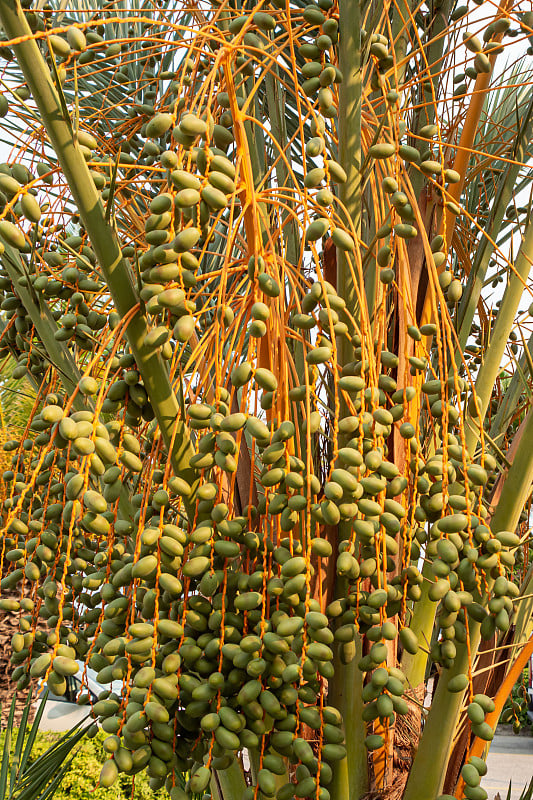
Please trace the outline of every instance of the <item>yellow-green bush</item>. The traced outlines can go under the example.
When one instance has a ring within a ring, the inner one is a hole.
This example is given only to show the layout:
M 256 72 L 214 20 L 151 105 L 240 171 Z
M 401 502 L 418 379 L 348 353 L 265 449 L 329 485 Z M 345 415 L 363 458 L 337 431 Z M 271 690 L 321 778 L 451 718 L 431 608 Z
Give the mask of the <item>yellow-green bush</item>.
M 121 774 L 116 784 L 109 788 L 95 787 L 102 765 L 106 759 L 102 744 L 107 734 L 100 732 L 92 739 L 84 738 L 66 775 L 53 797 L 56 800 L 123 800 L 157 800 L 168 800 L 169 794 L 163 789 L 154 792 L 149 785 L 149 779 L 145 771 L 133 777 Z M 59 737 L 58 733 L 38 733 L 32 752 L 31 761 L 44 754 Z M 1 732 L 0 737 L 0 753 L 3 749 L 5 734 Z M 16 741 L 16 730 L 12 741 Z

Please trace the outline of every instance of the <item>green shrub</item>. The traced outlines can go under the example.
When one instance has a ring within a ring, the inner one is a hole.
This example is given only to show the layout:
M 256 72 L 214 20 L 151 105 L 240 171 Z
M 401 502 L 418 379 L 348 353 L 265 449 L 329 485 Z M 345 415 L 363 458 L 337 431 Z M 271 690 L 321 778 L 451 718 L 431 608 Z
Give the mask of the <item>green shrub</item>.
M 106 758 L 102 745 L 107 734 L 100 732 L 93 738 L 84 738 L 70 768 L 58 789 L 53 796 L 54 800 L 131 800 L 168 800 L 169 795 L 163 788 L 155 792 L 150 788 L 149 779 L 145 771 L 135 776 L 127 776 L 121 773 L 117 782 L 110 788 L 95 788 L 102 765 Z M 59 738 L 60 734 L 40 732 L 37 736 L 31 755 L 31 761 L 44 754 L 49 747 Z M 0 737 L 0 752 L 2 751 L 5 734 L 1 732 Z M 17 739 L 15 730 L 13 738 Z

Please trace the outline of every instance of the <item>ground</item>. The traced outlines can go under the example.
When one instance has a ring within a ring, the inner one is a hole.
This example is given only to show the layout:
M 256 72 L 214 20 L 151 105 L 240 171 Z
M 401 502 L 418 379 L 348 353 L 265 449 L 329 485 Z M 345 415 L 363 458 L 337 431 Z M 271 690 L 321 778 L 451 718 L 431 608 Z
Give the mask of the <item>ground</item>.
M 509 784 L 512 780 L 512 792 L 510 800 L 518 800 L 525 786 L 529 785 L 533 775 L 533 737 L 529 729 L 525 735 L 516 736 L 510 731 L 505 730 L 503 726 L 499 726 L 488 755 L 487 761 L 488 771 L 481 784 L 487 791 L 490 800 L 500 795 L 501 800 L 506 800 Z

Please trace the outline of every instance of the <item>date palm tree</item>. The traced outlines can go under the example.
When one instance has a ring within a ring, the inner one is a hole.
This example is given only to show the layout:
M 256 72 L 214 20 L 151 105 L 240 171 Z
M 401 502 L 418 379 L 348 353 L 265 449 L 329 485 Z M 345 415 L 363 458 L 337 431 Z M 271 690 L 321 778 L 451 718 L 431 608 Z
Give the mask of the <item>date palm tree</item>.
M 0 346 L 18 361 L 12 377 L 31 376 L 39 390 L 24 434 L 6 443 L 10 495 L 4 503 L 3 589 L 25 592 L 12 658 L 20 689 L 37 676 L 58 694 L 83 660 L 109 686 L 92 710 L 108 734 L 101 785 L 146 768 L 155 786 L 167 785 L 173 800 L 204 794 L 217 798 L 404 798 L 483 798 L 484 756 L 501 709 L 533 649 L 528 627 L 533 597 L 528 522 L 533 473 L 531 391 L 533 368 L 530 330 L 532 78 L 530 66 L 533 14 L 522 2 L 428 3 L 288 0 L 82 4 L 78 7 L 0 0 L 3 135 L 12 151 L 0 171 L 4 334 Z

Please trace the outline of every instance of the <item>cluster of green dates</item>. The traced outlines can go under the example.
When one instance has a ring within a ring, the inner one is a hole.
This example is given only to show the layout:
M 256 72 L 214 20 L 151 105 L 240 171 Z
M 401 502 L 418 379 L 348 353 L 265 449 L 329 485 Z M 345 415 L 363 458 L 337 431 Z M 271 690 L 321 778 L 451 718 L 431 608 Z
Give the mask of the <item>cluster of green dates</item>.
M 302 13 L 304 24 L 304 34 L 300 38 L 299 55 L 303 57 L 306 61 L 302 69 L 302 76 L 304 80 L 301 85 L 302 92 L 309 98 L 316 98 L 318 105 L 318 119 L 329 119 L 337 117 L 337 102 L 333 88 L 344 80 L 341 71 L 332 61 L 331 56 L 332 50 L 338 41 L 338 20 L 332 13 L 333 3 L 329 0 L 323 0 L 318 3 L 311 3 L 305 6 Z M 307 156 L 315 157 L 322 148 L 317 152 L 317 142 L 307 146 Z
M 463 796 L 468 800 L 487 800 L 489 792 L 480 785 L 481 778 L 485 776 L 487 772 L 487 765 L 483 759 L 476 756 L 470 756 L 467 761 L 463 766 L 461 772 L 461 777 L 464 781 L 463 792 Z M 476 704 L 472 703 L 469 707 L 469 717 L 472 706 L 476 705 L 478 709 L 482 707 L 488 711 L 493 709 L 493 704 L 491 700 L 484 695 L 475 695 Z M 477 735 L 488 740 L 492 739 L 493 732 L 491 727 L 487 726 L 488 729 L 486 737 L 475 731 Z M 435 800 L 454 800 L 454 796 L 446 794 L 440 795 Z
M 488 794 L 486 790 L 480 786 L 481 778 L 487 774 L 487 766 L 484 760 L 475 756 L 471 756 L 461 770 L 461 776 L 464 781 L 463 793 L 466 800 L 487 800 Z M 447 795 L 439 795 L 436 800 L 454 800 L 454 796 L 446 794 Z
M 229 129 L 232 123 L 231 113 L 225 111 L 226 127 L 205 120 L 206 115 L 182 114 L 178 123 L 171 131 L 171 138 L 178 146 L 178 150 L 166 149 L 160 154 L 160 162 L 167 174 L 166 191 L 160 192 L 150 203 L 145 224 L 145 236 L 148 248 L 139 259 L 142 283 L 140 295 L 148 312 L 158 324 L 150 330 L 144 342 L 147 347 L 161 350 L 163 357 L 172 358 L 171 336 L 179 343 L 186 344 L 194 333 L 196 322 L 196 303 L 186 297 L 186 293 L 197 284 L 196 274 L 201 266 L 197 251 L 209 241 L 220 214 L 225 210 L 236 191 L 236 169 L 231 156 L 227 156 L 227 150 L 233 140 L 233 135 Z M 172 114 L 161 112 L 151 118 L 146 126 L 146 136 L 167 141 L 173 121 Z M 182 163 L 183 153 L 187 154 L 187 164 Z
M 303 11 L 304 20 L 311 29 L 298 52 L 306 61 L 302 68 L 303 81 L 300 88 L 310 99 L 319 93 L 313 109 L 311 124 L 311 137 L 306 144 L 307 165 L 303 183 L 307 193 L 311 191 L 317 214 L 306 227 L 304 242 L 312 246 L 329 233 L 336 247 L 348 254 L 354 250 L 355 244 L 353 234 L 341 225 L 335 225 L 327 213 L 335 198 L 331 184 L 344 184 L 347 179 L 346 172 L 328 152 L 335 149 L 328 146 L 327 120 L 337 114 L 334 86 L 342 82 L 343 77 L 338 67 L 325 60 L 325 55 L 337 42 L 337 20 L 328 14 L 331 4 L 326 0 L 321 4 L 308 4 Z M 397 239 L 410 240 L 418 235 L 415 213 L 407 195 L 395 178 L 389 175 L 382 180 L 383 192 L 390 197 L 391 210 L 397 221 L 384 223 L 376 232 L 376 239 L 383 240 L 376 257 L 382 283 L 388 285 L 395 279 L 393 264 Z M 433 183 L 446 184 L 458 183 L 460 176 L 454 169 L 444 167 L 435 157 L 430 142 L 439 133 L 438 126 L 431 124 L 422 127 L 419 133 L 423 144 L 419 147 L 394 142 L 395 131 L 390 132 L 391 141 L 380 141 L 371 145 L 366 158 L 381 161 L 402 160 L 407 166 L 411 165 Z M 362 31 L 363 43 L 368 46 L 371 57 L 375 58 L 376 69 L 372 77 L 373 89 L 379 89 L 383 80 L 382 73 L 390 69 L 393 59 L 387 38 L 380 34 L 372 34 L 367 42 L 366 32 Z M 449 304 L 454 305 L 461 297 L 462 285 L 450 272 L 445 272 L 441 284 Z M 433 258 L 439 272 L 446 260 L 443 236 L 438 236 L 432 244 Z M 454 214 L 460 214 L 462 209 L 455 203 L 446 199 L 445 205 Z M 392 90 L 387 93 L 387 103 L 395 105 L 400 95 Z M 475 36 L 467 38 L 467 46 L 474 47 Z M 406 132 L 405 122 L 400 122 L 400 137 Z M 478 60 L 487 58 L 484 53 L 480 53 Z M 314 32 L 314 27 L 319 27 L 318 36 Z
M 379 162 L 387 162 L 387 169 L 393 161 L 404 161 L 407 168 L 412 164 L 425 177 L 435 184 L 441 185 L 457 183 L 460 179 L 458 172 L 450 168 L 445 168 L 434 156 L 431 148 L 421 150 L 408 144 L 398 144 L 393 141 L 382 141 L 370 146 L 367 157 Z M 378 265 L 385 270 L 392 256 L 384 248 L 394 249 L 390 239 L 391 231 L 398 240 L 409 240 L 415 238 L 418 234 L 414 210 L 407 193 L 403 191 L 397 180 L 389 174 L 384 177 L 381 184 L 383 191 L 389 198 L 391 211 L 397 222 L 385 222 L 376 232 L 376 239 L 386 239 L 385 244 L 381 246 L 377 259 Z M 431 244 L 434 265 L 438 270 L 446 260 L 443 237 L 439 235 L 435 237 Z M 426 140 L 426 144 L 431 144 L 431 140 L 438 134 L 438 126 L 428 125 L 421 128 L 420 135 Z M 451 201 L 446 201 L 446 208 L 456 215 L 461 213 L 460 207 Z M 390 283 L 392 279 L 386 280 L 387 273 L 382 273 L 381 278 L 383 283 Z M 405 132 L 402 127 L 400 132 Z
M 58 397 L 49 397 L 38 417 L 43 428 L 38 446 L 51 448 L 55 469 L 63 469 L 64 480 L 50 483 L 50 473 L 38 479 L 49 497 L 42 506 L 21 472 L 3 475 L 30 502 L 8 528 L 7 559 L 14 567 L 2 581 L 2 589 L 12 589 L 23 579 L 37 586 L 40 609 L 28 598 L 21 600 L 21 630 L 13 639 L 15 674 L 21 688 L 33 677 L 45 676 L 55 695 L 65 691 L 67 677 L 77 671 L 76 659 L 87 659 L 102 684 L 112 684 L 92 709 L 109 736 L 104 745 L 111 757 L 102 770 L 101 783 L 108 786 L 120 771 L 130 774 L 146 767 L 155 785 L 171 785 L 188 772 L 188 786 L 173 789 L 173 796 L 206 791 L 213 771 L 230 767 L 239 749 L 265 747 L 258 787 L 268 797 L 290 798 L 329 795 L 327 788 L 337 761 L 344 757 L 342 721 L 336 709 L 320 705 L 323 679 L 332 681 L 334 646 L 340 646 L 343 661 L 354 659 L 356 631 L 363 632 L 371 645 L 358 667 L 369 675 L 364 691 L 364 719 L 369 725 L 408 712 L 402 671 L 386 667 L 387 643 L 398 637 L 402 649 L 415 654 L 419 645 L 412 631 L 393 622 L 404 601 L 418 601 L 422 578 L 415 564 L 422 544 L 431 556 L 435 577 L 429 597 L 439 603 L 440 651 L 431 654 L 446 667 L 454 666 L 450 644 L 464 636 L 464 613 L 481 622 L 486 636 L 509 625 L 514 585 L 499 573 L 502 565 L 511 566 L 515 534 L 492 535 L 482 522 L 459 511 L 466 486 L 443 506 L 416 505 L 415 516 L 420 524 L 411 543 L 411 564 L 381 589 L 384 573 L 393 570 L 399 534 L 407 535 L 405 507 L 395 499 L 407 490 L 407 479 L 387 460 L 385 445 L 376 449 L 376 430 L 384 442 L 396 420 L 368 411 L 378 398 L 356 374 L 343 384 L 359 414 L 339 420 L 344 435 L 351 435 L 324 487 L 287 448 L 296 433 L 293 422 L 283 421 L 269 429 L 258 417 L 229 411 L 225 389 L 216 404 L 198 403 L 188 406 L 189 426 L 198 433 L 198 451 L 192 466 L 204 475 L 194 493 L 195 522 L 185 530 L 171 506 L 178 499 L 191 503 L 194 490 L 182 479 L 174 478 L 157 490 L 164 473 L 155 472 L 151 505 L 136 495 L 138 530 L 109 511 L 128 476 L 138 473 L 141 451 L 139 441 L 112 422 L 101 424 L 88 410 L 65 414 Z M 336 558 L 336 572 L 347 581 L 347 594 L 322 611 L 309 592 L 316 560 L 333 558 L 330 542 L 316 535 L 305 549 L 291 533 L 309 506 L 315 522 L 348 522 L 354 538 L 344 541 Z M 257 504 L 237 518 L 221 500 L 213 468 L 235 471 L 238 435 L 254 438 L 264 467 L 259 480 L 264 490 Z M 442 452 L 428 461 L 412 463 L 421 497 L 434 498 L 429 489 L 443 478 Z M 489 698 L 475 696 L 467 709 L 475 734 L 490 738 L 484 715 L 491 710 Z M 451 434 L 448 440 L 448 480 L 455 485 L 464 461 Z M 495 583 L 487 610 L 473 599 L 480 570 Z M 462 477 L 468 490 L 482 487 L 487 476 L 479 465 L 471 465 Z M 322 748 L 318 753 L 300 733 L 302 722 L 322 734 Z M 296 765 L 296 781 L 279 786 L 287 759 Z M 265 391 L 275 391 L 272 374 L 255 372 L 255 379 Z M 265 533 L 267 519 L 285 536 L 277 545 Z M 369 732 L 366 743 L 370 750 L 383 746 L 382 736 Z M 384 395 L 401 402 L 392 383 L 382 381 Z M 235 384 L 252 379 L 247 365 L 234 376 Z M 83 378 L 84 395 L 91 398 L 98 386 Z M 45 618 L 49 632 L 34 629 L 35 614 Z M 464 675 L 459 678 L 449 690 L 465 691 Z M 116 538 L 111 552 L 107 543 L 111 525 Z M 388 559 L 376 558 L 384 539 Z M 126 691 L 116 692 L 114 682 L 125 682 Z M 124 360 L 124 378 L 134 365 Z M 86 471 L 70 468 L 76 458 Z M 60 583 L 70 587 L 60 599 Z M 323 489 L 323 501 L 312 500 Z
M 272 776 L 285 774 L 285 757 L 298 764 L 297 784 L 287 784 L 278 796 L 305 797 L 316 794 L 318 761 L 310 744 L 298 735 L 299 721 L 324 732 L 320 772 L 321 796 L 328 797 L 327 788 L 335 762 L 345 755 L 340 715 L 326 705 L 320 714 L 317 705 L 320 675 L 331 675 L 328 618 L 319 612 L 314 601 L 305 602 L 296 597 L 305 565 L 305 558 L 290 555 L 288 540 L 272 553 L 282 564 L 279 580 L 269 580 L 266 599 L 258 589 L 266 576 L 259 569 L 248 575 L 229 569 L 231 542 L 216 538 L 213 572 L 197 563 L 185 574 L 202 594 L 190 594 L 186 601 L 179 600 L 174 586 L 159 597 L 161 616 L 156 626 L 143 622 L 127 626 L 127 636 L 118 634 L 104 645 L 102 653 L 108 660 L 97 676 L 102 683 L 118 677 L 121 666 L 124 674 L 130 657 L 133 681 L 127 704 L 112 693 L 94 708 L 110 737 L 104 745 L 112 754 L 116 767 L 130 772 L 147 765 L 150 776 L 163 781 L 174 771 L 190 771 L 188 790 L 196 793 L 207 789 L 211 774 L 204 762 L 208 755 L 211 769 L 223 770 L 231 765 L 236 752 L 245 747 L 258 749 L 264 737 L 265 746 L 262 768 L 258 776 L 260 791 L 272 798 L 280 786 Z M 153 607 L 155 599 L 153 571 L 145 555 L 133 565 L 134 576 L 141 576 L 142 616 Z M 278 597 L 277 610 L 266 620 L 263 604 Z M 117 632 L 127 615 L 119 612 L 112 617 L 114 627 L 105 630 Z M 90 662 L 97 669 L 99 660 L 94 653 Z M 170 616 L 178 616 L 184 624 L 168 618 L 170 600 Z M 201 558 L 193 555 L 188 565 Z M 151 665 L 155 646 L 155 668 Z
M 355 246 L 351 233 L 341 226 L 333 226 L 326 212 L 335 200 L 333 185 L 345 183 L 347 179 L 346 172 L 331 153 L 334 149 L 328 139 L 331 134 L 327 121 L 337 118 L 337 87 L 343 80 L 342 72 L 334 62 L 334 52 L 338 39 L 338 20 L 334 12 L 332 0 L 319 0 L 319 3 L 308 3 L 302 10 L 302 28 L 299 38 L 298 54 L 304 61 L 301 71 L 302 81 L 298 88 L 313 106 L 310 131 L 312 136 L 305 142 L 306 170 L 303 181 L 303 190 L 312 197 L 318 214 L 309 223 L 305 231 L 304 244 L 312 245 L 324 237 L 330 230 L 336 246 L 346 251 L 352 251 Z M 249 265 L 249 277 L 257 277 L 261 289 L 269 296 L 278 296 L 279 287 L 273 278 L 265 271 L 264 264 L 254 262 Z M 254 13 L 249 30 L 244 36 L 243 43 L 258 46 L 250 37 L 258 38 L 251 31 L 251 27 L 263 28 L 263 13 Z M 239 17 L 230 22 L 230 31 L 236 35 L 249 21 L 247 17 Z M 272 28 L 275 23 L 272 17 Z
M 296 784 L 286 784 L 277 797 L 306 797 L 317 793 L 318 756 L 297 729 L 303 723 L 324 734 L 320 758 L 320 796 L 325 798 L 335 763 L 345 755 L 340 714 L 333 708 L 317 709 L 322 677 L 332 678 L 332 638 L 328 616 L 321 613 L 319 604 L 308 597 L 309 568 L 300 548 L 285 538 L 276 549 L 268 539 L 261 542 L 256 533 L 243 530 L 244 521 L 232 520 L 223 537 L 205 522 L 189 533 L 171 523 L 141 530 L 141 550 L 116 546 L 111 554 L 111 575 L 106 574 L 107 552 L 102 542 L 80 586 L 71 576 L 77 602 L 87 610 L 74 618 L 79 630 L 76 636 L 65 623 L 60 629 L 67 637 L 59 646 L 54 633 L 39 632 L 20 635 L 14 643 L 16 665 L 26 660 L 31 647 L 30 676 L 48 675 L 49 686 L 57 695 L 65 691 L 65 677 L 77 672 L 76 658 L 86 654 L 99 682 L 128 681 L 126 692 L 105 691 L 92 710 L 110 736 L 103 745 L 113 758 L 102 770 L 101 782 L 107 786 L 120 770 L 130 774 L 146 767 L 156 785 L 172 784 L 172 774 L 190 771 L 189 791 L 196 793 L 206 789 L 211 774 L 202 762 L 209 753 L 213 770 L 230 767 L 236 752 L 245 747 L 257 748 L 266 736 L 263 763 L 258 779 L 261 792 L 272 797 L 280 786 L 271 774 L 283 775 L 285 757 L 298 764 Z M 58 611 L 58 585 L 49 574 L 38 591 L 47 610 Z M 238 569 L 240 549 L 244 544 L 257 567 L 250 575 Z M 325 558 L 331 550 L 323 539 L 311 542 L 313 553 Z M 178 571 L 189 581 L 189 595 L 184 594 Z M 267 557 L 277 569 L 261 569 Z M 48 616 L 48 627 L 57 625 L 57 615 Z M 275 602 L 277 608 L 267 617 L 266 606 Z M 180 571 L 182 554 L 189 547 L 188 557 Z M 131 593 L 131 579 L 136 580 L 135 594 Z M 131 623 L 132 609 L 138 621 Z
M 182 479 L 170 479 L 166 489 L 153 489 L 148 507 L 142 495 L 132 497 L 139 509 L 134 521 L 146 520 L 135 541 L 133 524 L 116 518 L 113 508 L 126 481 L 140 470 L 140 442 L 117 422 L 101 423 L 90 410 L 65 413 L 64 398 L 50 395 L 32 424 L 39 432 L 34 440 L 7 443 L 6 451 L 21 449 L 3 480 L 13 483 L 13 493 L 4 508 L 22 507 L 7 529 L 7 560 L 13 568 L 2 581 L 2 590 L 12 590 L 24 580 L 35 586 L 37 603 L 26 597 L 15 605 L 26 613 L 13 640 L 14 676 L 22 690 L 31 677 L 45 677 L 55 695 L 65 692 L 67 678 L 77 671 L 76 659 L 87 659 L 103 684 L 131 679 L 127 696 L 105 691 L 93 710 L 110 736 L 105 746 L 113 758 L 105 765 L 100 782 L 107 785 L 119 769 L 131 774 L 147 766 L 154 783 L 161 784 L 174 773 L 191 771 L 190 792 L 202 791 L 209 779 L 202 758 L 211 751 L 213 768 L 229 767 L 236 750 L 259 745 L 263 735 L 274 743 L 266 751 L 259 779 L 262 792 L 272 797 L 272 778 L 287 756 L 298 762 L 298 784 L 285 787 L 283 796 L 305 796 L 316 789 L 318 762 L 308 743 L 297 734 L 299 722 L 318 730 L 325 724 L 321 766 L 321 796 L 326 797 L 333 764 L 344 755 L 340 716 L 326 706 L 321 717 L 316 710 L 321 677 L 331 676 L 332 642 L 328 618 L 307 595 L 311 571 L 299 545 L 286 538 L 277 549 L 255 530 L 247 530 L 247 518 L 229 519 L 215 483 L 205 480 L 197 491 L 198 524 L 188 533 L 177 522 L 169 503 L 179 495 L 188 499 L 191 489 Z M 199 404 L 189 422 L 199 431 L 205 407 L 214 419 L 221 452 L 229 450 L 242 419 Z M 118 360 L 125 376 L 107 388 L 113 404 L 121 393 L 112 387 L 137 385 L 127 378 L 133 364 L 124 355 Z M 35 486 L 26 481 L 24 451 L 30 452 L 29 472 L 38 466 L 37 448 L 47 451 Z M 249 432 L 263 441 L 269 430 L 258 418 L 244 418 Z M 271 443 L 284 445 L 295 434 L 291 423 L 281 424 Z M 98 392 L 98 382 L 88 377 L 79 382 L 82 394 L 89 399 Z M 314 555 L 325 558 L 331 554 L 329 543 L 318 538 L 311 543 Z M 258 568 L 250 574 L 241 569 L 243 551 Z M 263 606 L 271 598 L 278 610 L 267 619 Z M 268 577 L 265 558 L 278 565 L 276 577 Z M 37 615 L 46 621 L 47 630 L 34 630 Z M 163 481 L 162 470 L 152 475 L 155 484 Z M 110 550 L 108 543 L 111 529 L 116 543 Z
M 34 346 L 38 337 L 27 306 L 29 296 L 30 302 L 43 303 L 47 308 L 46 314 L 55 339 L 76 346 L 79 351 L 93 352 L 95 339 L 107 324 L 113 329 L 121 319 L 116 312 L 108 313 L 104 303 L 95 302 L 94 298 L 103 288 L 94 251 L 89 245 L 83 228 L 79 226 L 79 232 L 57 237 L 57 245 L 49 245 L 50 236 L 57 231 L 50 217 L 42 217 L 48 209 L 48 203 L 37 199 L 37 185 L 43 188 L 52 182 L 53 175 L 47 163 L 41 162 L 37 164 L 37 178 L 26 166 L 17 163 L 0 165 L 0 203 L 5 206 L 8 201 L 12 208 L 0 224 L 0 251 L 6 252 L 12 265 L 9 270 L 3 268 L 0 272 L 1 307 L 4 318 L 15 323 L 7 325 L 2 337 L 2 350 L 13 354 L 17 362 L 13 375 L 17 380 L 27 375 L 36 381 L 43 378 L 49 363 L 39 347 Z M 80 129 L 78 134 L 79 146 L 86 158 L 91 158 L 97 143 L 93 136 Z M 125 255 L 131 255 L 134 250 L 124 247 Z

